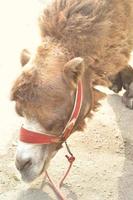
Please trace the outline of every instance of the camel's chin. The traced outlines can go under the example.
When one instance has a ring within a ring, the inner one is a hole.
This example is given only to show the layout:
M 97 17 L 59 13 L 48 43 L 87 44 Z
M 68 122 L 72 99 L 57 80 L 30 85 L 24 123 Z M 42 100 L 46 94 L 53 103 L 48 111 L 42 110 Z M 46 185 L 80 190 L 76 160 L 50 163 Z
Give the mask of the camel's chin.
M 33 176 L 29 176 L 21 175 L 22 182 L 23 181 L 26 183 L 30 183 L 34 181 L 38 176 L 34 176 L 33 178 Z
M 24 182 L 28 183 L 32 182 L 36 179 L 41 175 L 42 171 L 37 173 L 31 172 L 32 171 L 25 173 L 22 172 L 21 174 L 21 178 Z

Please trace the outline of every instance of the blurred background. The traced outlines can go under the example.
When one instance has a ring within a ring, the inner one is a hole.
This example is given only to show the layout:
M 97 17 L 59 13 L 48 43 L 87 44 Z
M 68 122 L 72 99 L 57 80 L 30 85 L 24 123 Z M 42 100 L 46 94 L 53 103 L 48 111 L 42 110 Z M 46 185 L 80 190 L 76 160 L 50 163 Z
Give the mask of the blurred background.
M 11 0 L 13 1 L 7 0 L 0 0 L 0 136 L 3 138 L 0 142 L 0 152 L 5 151 L 6 145 L 11 140 L 13 132 L 16 132 L 16 125 L 20 126 L 18 117 L 15 117 L 14 107 L 13 103 L 9 101 L 10 95 L 10 89 L 12 85 L 13 81 L 21 69 L 19 58 L 20 53 L 23 48 L 34 48 L 37 44 L 39 40 L 38 33 L 37 24 L 37 20 L 39 13 L 44 5 L 49 1 L 39 0 Z

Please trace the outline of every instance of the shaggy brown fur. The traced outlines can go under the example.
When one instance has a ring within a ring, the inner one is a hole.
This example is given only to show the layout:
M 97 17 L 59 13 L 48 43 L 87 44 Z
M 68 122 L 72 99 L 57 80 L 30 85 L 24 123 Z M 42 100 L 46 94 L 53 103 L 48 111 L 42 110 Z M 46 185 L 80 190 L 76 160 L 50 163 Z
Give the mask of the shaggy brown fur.
M 12 99 L 16 101 L 16 105 L 18 112 L 27 117 L 36 118 L 45 128 L 50 133 L 59 134 L 63 129 L 70 116 L 73 106 L 75 94 L 75 87 L 79 79 L 82 79 L 84 91 L 84 100 L 78 123 L 75 129 L 83 127 L 85 117 L 89 116 L 90 110 L 95 110 L 98 101 L 102 96 L 92 87 L 97 84 L 108 82 L 108 77 L 119 72 L 127 66 L 131 51 L 133 47 L 133 0 L 54 0 L 52 4 L 43 12 L 39 19 L 39 24 L 42 38 L 42 42 L 37 51 L 23 70 L 22 74 L 16 81 L 12 90 Z
M 127 65 L 131 50 L 132 50 L 133 46 L 133 0 L 69 0 L 57 0 L 45 10 L 40 18 L 39 25 L 40 23 L 41 34 L 43 38 L 48 36 L 53 38 L 70 52 L 71 57 L 75 57 L 78 56 L 83 57 L 86 64 L 86 67 L 92 69 L 94 74 L 98 74 L 98 76 L 102 76 L 104 79 L 104 76 L 116 73 L 120 71 Z

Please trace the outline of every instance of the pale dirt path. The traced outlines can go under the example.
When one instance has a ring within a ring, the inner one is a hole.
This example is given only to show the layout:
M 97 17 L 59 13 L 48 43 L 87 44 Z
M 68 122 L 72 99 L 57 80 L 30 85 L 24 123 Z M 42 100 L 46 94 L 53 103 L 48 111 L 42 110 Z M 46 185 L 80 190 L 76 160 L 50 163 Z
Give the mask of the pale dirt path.
M 88 121 L 86 130 L 82 133 L 74 133 L 69 140 L 70 146 L 76 158 L 73 168 L 62 189 L 66 195 L 68 200 L 133 200 L 133 125 L 132 121 L 133 117 L 133 112 L 123 106 L 120 96 L 116 95 L 111 92 L 106 99 L 102 101 L 102 105 L 92 119 Z M 28 186 L 21 181 L 14 165 L 15 144 L 18 130 L 21 125 L 21 119 L 14 113 L 14 104 L 9 101 L 9 91 L 13 80 L 20 69 L 18 57 L 20 49 L 28 43 L 31 36 L 27 36 L 28 33 L 32 31 L 32 36 L 34 36 L 33 28 L 31 24 L 34 20 L 33 14 L 38 12 L 40 4 L 38 5 L 36 1 L 16 0 L 10 1 L 6 0 L 0 4 L 0 20 L 1 24 L 0 51 L 0 105 L 1 109 L 0 116 L 0 184 L 0 200 L 55 200 L 57 199 L 51 190 L 46 186 L 41 190 L 39 189 L 41 180 L 36 181 L 32 186 Z M 53 160 L 49 170 L 54 178 L 58 180 L 60 175 L 67 165 L 67 163 L 64 157 L 65 149 L 62 149 Z M 28 3 L 27 7 L 24 7 L 26 1 Z M 32 10 L 28 11 L 32 4 Z M 23 37 L 25 41 L 21 41 Z M 35 38 L 34 41 L 36 43 Z

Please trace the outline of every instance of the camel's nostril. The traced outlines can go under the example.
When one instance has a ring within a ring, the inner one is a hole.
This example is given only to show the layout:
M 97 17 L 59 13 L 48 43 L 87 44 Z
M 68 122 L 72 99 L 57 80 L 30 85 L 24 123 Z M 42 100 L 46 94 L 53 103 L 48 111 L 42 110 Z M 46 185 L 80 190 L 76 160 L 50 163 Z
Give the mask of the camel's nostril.
M 32 164 L 32 160 L 29 158 L 16 158 L 16 164 L 15 162 L 16 167 L 19 171 L 28 169 Z

